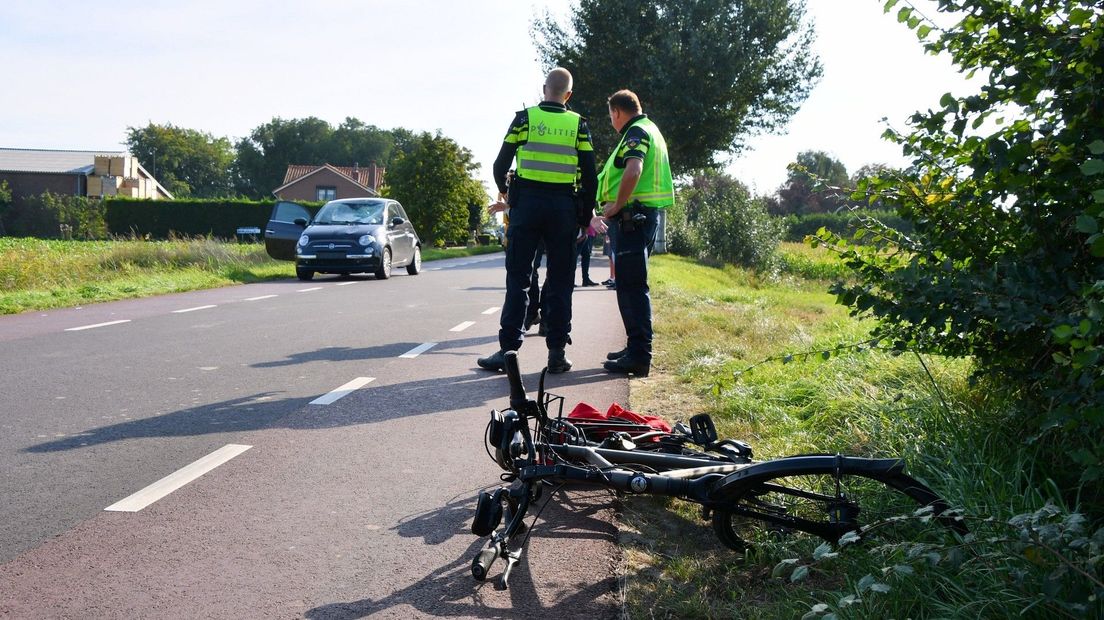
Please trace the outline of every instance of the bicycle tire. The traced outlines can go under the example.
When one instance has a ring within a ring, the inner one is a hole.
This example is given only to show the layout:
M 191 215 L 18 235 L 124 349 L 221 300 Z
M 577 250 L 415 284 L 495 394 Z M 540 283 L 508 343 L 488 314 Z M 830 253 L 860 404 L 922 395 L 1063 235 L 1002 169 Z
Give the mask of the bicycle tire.
M 833 543 L 849 532 L 858 532 L 861 540 L 916 541 L 945 534 L 948 529 L 965 534 L 965 527 L 955 519 L 940 515 L 949 509 L 945 501 L 925 485 L 903 472 L 903 465 L 880 471 L 843 470 L 838 466 L 802 467 L 800 471 L 778 470 L 755 478 L 745 483 L 724 485 L 724 492 L 713 498 L 712 525 L 715 533 L 724 545 L 738 552 L 745 552 L 768 537 L 776 539 L 798 532 L 812 535 Z

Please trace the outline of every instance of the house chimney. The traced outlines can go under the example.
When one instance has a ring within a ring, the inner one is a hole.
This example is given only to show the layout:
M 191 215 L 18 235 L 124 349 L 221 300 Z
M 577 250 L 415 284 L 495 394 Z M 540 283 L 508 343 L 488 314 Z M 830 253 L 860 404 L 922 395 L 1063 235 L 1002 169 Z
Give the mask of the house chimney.
M 378 170 L 375 161 L 371 161 L 369 169 L 369 180 L 370 186 L 373 190 L 378 192 L 379 188 L 378 175 Z
M 354 162 L 352 169 L 352 177 L 355 182 L 360 183 L 359 176 L 359 167 L 358 162 Z

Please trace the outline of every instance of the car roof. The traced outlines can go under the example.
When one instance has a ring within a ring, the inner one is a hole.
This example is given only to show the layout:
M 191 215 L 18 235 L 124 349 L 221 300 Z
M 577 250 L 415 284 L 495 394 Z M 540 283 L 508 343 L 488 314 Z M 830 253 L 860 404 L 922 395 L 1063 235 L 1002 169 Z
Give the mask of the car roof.
M 367 202 L 378 203 L 390 203 L 395 201 L 390 199 L 375 197 L 369 197 L 348 198 L 332 200 L 327 202 L 326 205 L 330 204 L 339 203 L 343 204 L 348 203 L 363 203 Z

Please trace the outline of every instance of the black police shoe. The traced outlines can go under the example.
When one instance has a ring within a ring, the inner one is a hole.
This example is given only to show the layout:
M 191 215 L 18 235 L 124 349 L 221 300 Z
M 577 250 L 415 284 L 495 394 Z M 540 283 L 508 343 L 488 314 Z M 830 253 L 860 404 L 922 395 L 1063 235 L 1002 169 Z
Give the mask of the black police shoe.
M 490 356 L 483 358 L 479 358 L 477 361 L 478 366 L 486 370 L 497 371 L 504 371 L 505 367 L 505 350 L 500 350 Z
M 606 360 L 612 361 L 624 356 L 628 353 L 628 347 L 624 348 L 624 349 L 607 353 Z
M 541 321 L 538 325 L 538 330 L 537 335 L 541 337 L 547 337 L 547 327 L 545 322 Z
M 641 377 L 647 377 L 650 370 L 650 361 L 635 360 L 627 356 L 622 356 L 616 359 L 604 362 L 603 366 L 608 372 L 620 374 L 629 374 Z
M 565 349 L 549 349 L 547 368 L 549 373 L 556 374 L 562 373 L 571 370 L 572 366 L 572 362 L 566 358 Z

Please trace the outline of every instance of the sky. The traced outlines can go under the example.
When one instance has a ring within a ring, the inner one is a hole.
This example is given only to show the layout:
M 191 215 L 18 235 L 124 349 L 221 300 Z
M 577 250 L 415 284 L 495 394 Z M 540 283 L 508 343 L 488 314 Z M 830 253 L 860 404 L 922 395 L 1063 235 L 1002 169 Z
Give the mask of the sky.
M 315 0 L 309 3 L 273 0 L 103 0 L 93 3 L 70 0 L 3 0 L 0 13 L 0 147 L 123 151 L 127 128 L 156 123 L 194 129 L 236 141 L 274 118 L 318 117 L 336 126 L 349 116 L 379 127 L 439 132 L 472 151 L 488 190 L 492 190 L 491 167 L 514 111 L 539 102 L 544 75 L 529 30 L 534 18 L 547 12 L 564 18 L 572 5 L 569 0 Z M 824 66 L 824 76 L 786 128 L 778 134 L 753 137 L 740 157 L 726 159 L 726 170 L 761 194 L 773 193 L 786 179 L 786 166 L 803 150 L 823 150 L 843 162 L 850 173 L 869 163 L 905 164 L 898 147 L 879 138 L 888 123 L 901 129 L 911 112 L 936 106 L 942 93 L 973 90 L 945 59 L 926 55 L 912 32 L 882 11 L 883 0 L 807 0 L 807 12 L 819 35 L 815 46 Z M 930 0 L 918 0 L 918 7 L 932 7 Z

